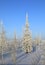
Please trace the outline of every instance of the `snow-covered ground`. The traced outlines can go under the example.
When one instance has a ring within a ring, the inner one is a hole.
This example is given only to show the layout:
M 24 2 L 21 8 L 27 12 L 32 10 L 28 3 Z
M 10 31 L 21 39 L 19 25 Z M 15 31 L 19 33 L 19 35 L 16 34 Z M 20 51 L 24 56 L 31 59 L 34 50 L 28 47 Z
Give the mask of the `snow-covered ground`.
M 31 52 L 32 53 L 28 53 L 26 54 L 23 50 L 22 52 L 21 48 L 18 49 L 16 53 L 16 65 L 45 65 L 45 44 L 41 43 L 40 45 L 36 46 L 36 50 Z M 11 55 L 7 55 L 7 56 L 4 60 L 6 61 L 4 62 L 8 64 L 11 63 L 13 64 L 12 60 Z M 1 64 L 1 59 L 0 62 Z
M 41 43 L 40 45 L 36 46 L 36 50 L 33 52 L 27 54 L 26 53 L 22 52 L 22 54 L 19 53 L 17 56 L 19 57 L 17 58 L 17 61 L 16 64 L 19 64 L 19 65 L 45 65 L 45 44 Z M 19 55 L 19 56 L 18 56 Z

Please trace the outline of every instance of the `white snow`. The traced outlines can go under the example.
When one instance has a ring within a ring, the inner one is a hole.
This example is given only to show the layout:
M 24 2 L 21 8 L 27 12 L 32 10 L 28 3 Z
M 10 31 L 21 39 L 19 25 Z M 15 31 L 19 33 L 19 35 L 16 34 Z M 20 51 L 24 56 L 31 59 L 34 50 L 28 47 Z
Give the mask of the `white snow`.
M 44 47 L 45 44 L 41 43 L 41 45 L 37 46 L 36 47 L 36 51 L 29 53 L 26 54 L 24 51 L 18 51 L 21 49 L 17 49 L 19 50 L 16 52 L 16 65 L 45 65 L 45 47 L 44 49 L 45 45 Z M 5 63 L 10 64 L 8 63 L 13 63 L 12 60 L 11 55 L 9 58 L 8 56 L 5 60 L 4 58 L 5 62 Z M 1 64 L 1 59 L 0 62 Z

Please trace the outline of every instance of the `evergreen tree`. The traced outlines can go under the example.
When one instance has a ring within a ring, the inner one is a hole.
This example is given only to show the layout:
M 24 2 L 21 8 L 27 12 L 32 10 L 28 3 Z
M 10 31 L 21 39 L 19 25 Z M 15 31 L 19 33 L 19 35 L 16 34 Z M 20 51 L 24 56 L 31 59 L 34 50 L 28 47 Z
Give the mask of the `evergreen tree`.
M 29 29 L 28 17 L 28 14 L 26 14 L 26 23 L 24 31 L 23 39 L 23 43 L 22 41 L 23 45 L 24 51 L 27 53 L 32 51 L 32 38 L 31 33 Z
M 4 64 L 4 60 L 3 55 L 7 50 L 7 48 L 6 37 L 3 25 L 3 22 L 1 22 L 0 25 L 1 30 L 0 31 L 0 53 L 2 57 L 2 64 Z
M 41 40 L 41 36 L 39 34 L 35 39 L 35 44 L 38 45 L 42 42 Z
M 14 36 L 11 48 L 12 48 L 11 56 L 12 58 L 13 63 L 16 64 L 16 55 L 17 43 L 16 33 L 14 33 Z

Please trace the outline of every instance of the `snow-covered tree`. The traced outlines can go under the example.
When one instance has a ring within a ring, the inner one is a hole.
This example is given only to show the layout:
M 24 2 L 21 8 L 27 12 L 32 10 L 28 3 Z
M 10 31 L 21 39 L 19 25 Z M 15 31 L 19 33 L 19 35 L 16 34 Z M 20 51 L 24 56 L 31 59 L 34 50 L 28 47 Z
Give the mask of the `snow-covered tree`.
M 13 43 L 16 49 L 17 49 L 18 45 L 18 40 L 17 39 L 16 32 L 14 32 Z
M 3 22 L 0 23 L 0 29 L 1 27 L 0 32 L 0 53 L 2 56 L 2 62 L 4 65 L 4 61 L 3 54 L 6 52 L 7 48 L 6 37 L 5 31 L 3 26 Z
M 16 33 L 14 33 L 14 37 L 12 41 L 11 48 L 12 48 L 11 55 L 13 63 L 16 64 L 16 55 L 17 43 Z
M 29 29 L 28 16 L 28 14 L 26 14 L 26 23 L 23 36 L 23 40 L 22 40 L 24 51 L 27 53 L 32 51 L 32 38 L 31 31 Z
M 41 37 L 39 34 L 35 39 L 35 44 L 38 45 L 42 42 Z

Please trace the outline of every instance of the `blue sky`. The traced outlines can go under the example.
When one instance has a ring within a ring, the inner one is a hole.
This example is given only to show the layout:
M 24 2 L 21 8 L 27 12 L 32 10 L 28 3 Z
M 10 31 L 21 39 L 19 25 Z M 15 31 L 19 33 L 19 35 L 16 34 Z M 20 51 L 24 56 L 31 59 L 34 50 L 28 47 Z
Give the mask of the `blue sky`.
M 5 28 L 5 29 L 7 33 L 7 36 L 9 33 L 9 36 L 12 36 L 15 30 L 17 34 L 17 36 L 20 36 L 22 33 L 22 29 L 25 24 L 26 20 L 25 22 L 26 18 L 25 20 L 26 12 L 28 12 L 29 18 L 30 29 L 32 30 L 32 35 L 33 37 L 39 34 L 41 34 L 41 36 L 45 37 L 45 0 L 0 0 L 0 20 L 4 20 L 3 21 Z

